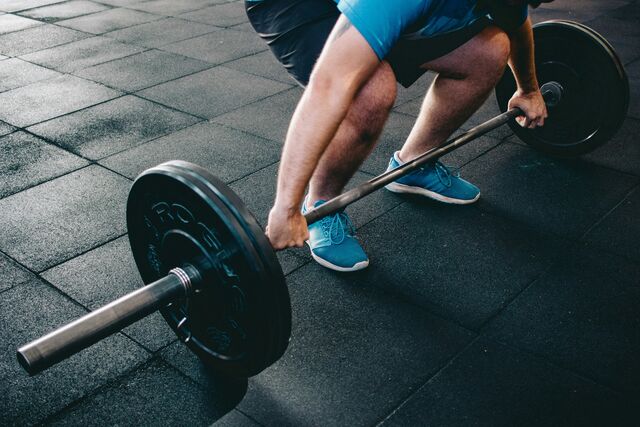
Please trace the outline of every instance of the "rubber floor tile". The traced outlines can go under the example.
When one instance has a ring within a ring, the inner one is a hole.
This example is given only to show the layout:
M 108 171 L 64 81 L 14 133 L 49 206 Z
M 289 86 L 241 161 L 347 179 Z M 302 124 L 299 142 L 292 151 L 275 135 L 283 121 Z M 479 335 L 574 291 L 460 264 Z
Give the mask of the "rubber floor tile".
M 87 161 L 31 135 L 21 132 L 14 133 L 0 138 L 0 198 L 16 193 L 24 189 L 88 165 Z
M 640 131 L 640 120 L 631 118 L 627 118 L 618 132 L 612 139 L 605 144 L 589 154 L 583 156 L 583 159 L 595 164 L 605 166 L 623 172 L 635 175 L 640 177 L 640 144 L 638 144 L 638 135 Z
M 288 84 L 297 84 L 295 80 L 289 75 L 284 67 L 278 61 L 270 51 L 265 51 L 253 55 L 247 56 L 225 64 L 225 67 L 264 77 L 273 80 Z M 234 29 L 238 29 L 238 27 L 234 27 Z M 250 31 L 254 31 L 252 27 Z
M 69 75 L 65 75 L 48 80 L 35 83 L 0 94 L 0 104 L 5 106 L 0 112 L 0 119 L 16 126 L 24 127 L 66 114 L 118 97 L 122 93 L 98 84 Z
M 181 0 L 179 3 L 174 0 L 151 0 L 149 1 L 139 1 L 129 6 L 130 8 L 147 12 L 159 15 L 173 16 L 199 9 L 201 9 L 211 5 L 225 3 L 231 0 Z
M 29 131 L 41 136 L 68 150 L 92 159 L 99 159 L 130 148 L 196 123 L 199 119 L 134 96 L 126 96 L 39 124 L 28 128 Z
M 21 15 L 46 22 L 55 22 L 63 19 L 67 19 L 102 11 L 108 9 L 108 7 L 91 1 L 81 0 L 73 0 L 70 1 L 32 9 L 22 12 Z
M 5 226 L 0 234 L 0 250 L 34 271 L 42 271 L 125 233 L 125 201 L 131 182 L 98 166 L 91 166 L 0 200 L 0 222 Z
M 209 118 L 216 116 L 283 91 L 290 88 L 291 86 L 220 66 L 169 82 L 138 92 L 140 96 L 200 117 Z
M 86 33 L 49 24 L 38 26 L 2 35 L 0 35 L 0 53 L 9 56 L 19 56 L 60 45 L 89 37 Z
M 180 19 L 172 18 L 168 18 L 110 32 L 105 34 L 105 36 L 127 43 L 145 47 L 154 48 L 219 30 L 218 28 L 208 25 L 200 24 Z
M 89 38 L 29 54 L 22 56 L 21 59 L 63 72 L 71 72 L 141 52 L 143 48 L 125 44 L 100 36 Z
M 209 68 L 211 66 L 205 62 L 183 56 L 155 50 L 151 50 L 87 68 L 74 73 L 79 76 L 105 85 L 114 88 L 132 92 L 162 83 Z
M 58 3 L 59 3 L 65 0 L 4 0 L 0 6 L 0 11 L 13 12 L 29 9 L 41 6 Z
M 636 178 L 575 159 L 565 160 L 547 157 L 528 147 L 514 144 L 503 144 L 462 168 L 462 175 L 480 188 L 483 193 L 478 204 L 481 209 L 495 213 L 506 219 L 524 223 L 544 233 L 550 232 L 573 239 L 579 238 L 599 219 L 619 202 L 638 181 Z
M 201 123 L 107 158 L 101 161 L 105 166 L 128 177 L 133 178 L 144 170 L 169 160 L 178 159 L 189 161 L 197 164 L 212 172 L 218 178 L 226 182 L 238 179 L 277 161 L 279 156 L 279 149 L 273 142 L 249 135 L 211 123 Z M 252 153 L 248 157 L 245 153 Z
M 606 388 L 562 370 L 535 357 L 482 338 L 470 347 L 412 396 L 381 425 L 389 426 L 426 425 L 451 426 L 510 426 L 575 425 L 588 426 L 611 425 L 629 425 L 634 417 L 631 407 L 615 393 Z
M 93 34 L 102 34 L 111 31 L 159 19 L 162 18 L 160 16 L 139 11 L 123 8 L 115 8 L 74 18 L 58 21 L 57 25 L 74 29 Z
M 525 288 L 541 275 L 568 246 L 568 242 L 545 234 L 540 234 L 471 207 L 441 205 L 436 202 L 422 200 L 418 197 L 411 197 L 402 205 L 362 228 L 359 232 L 360 238 L 370 257 L 370 267 L 353 278 L 362 286 L 382 288 L 397 293 L 445 318 L 453 320 L 475 331 L 505 306 Z
M 8 425 L 31 425 L 43 420 L 47 416 L 82 397 L 148 359 L 149 355 L 132 341 L 119 334 L 112 336 L 51 368 L 38 375 L 31 377 L 21 368 L 16 359 L 15 352 L 17 348 L 86 313 L 82 309 L 49 286 L 37 280 L 32 280 L 0 294 L 0 340 L 3 344 L 4 351 L 0 357 L 0 370 L 2 377 L 0 383 L 2 422 Z
M 162 362 L 155 361 L 135 371 L 117 383 L 111 385 L 47 421 L 51 425 L 75 425 L 92 426 L 115 425 L 209 425 L 230 409 L 221 407 L 217 400 L 199 388 L 192 382 Z
M 30 19 L 24 17 L 11 14 L 5 14 L 0 16 L 0 34 L 4 34 L 29 28 L 37 26 L 44 24 L 36 20 Z
M 248 20 L 245 8 L 244 2 L 229 2 L 218 5 L 215 5 L 192 12 L 185 13 L 179 16 L 180 18 L 193 21 L 221 27 L 227 27 L 245 22 Z
M 3 279 L 0 283 L 0 293 L 15 286 L 17 286 L 28 281 L 34 277 L 33 274 L 9 258 L 2 254 L 0 254 L 0 271 L 2 271 Z
M 225 114 L 213 118 L 212 121 L 218 123 L 275 141 L 280 144 L 284 144 L 286 135 L 291 118 L 302 93 L 301 89 L 293 88 L 262 100 L 239 108 Z M 251 116 L 251 120 L 246 119 Z
M 229 29 L 223 29 L 197 37 L 162 46 L 162 50 L 202 60 L 215 65 L 235 60 L 250 55 L 267 50 L 266 44 L 254 33 L 250 33 Z
M 58 72 L 15 58 L 0 62 L 0 93 L 36 82 L 62 75 Z
M 640 317 L 637 308 L 640 303 L 640 267 L 635 263 L 597 251 L 588 251 L 575 247 L 560 258 L 555 266 L 522 294 L 487 327 L 487 334 L 495 339 L 540 356 L 618 390 L 631 392 L 637 395 L 640 390 L 640 365 L 636 362 L 640 356 Z
M 13 132 L 17 129 L 6 123 L 0 121 L 0 136 L 3 136 Z
M 236 410 L 230 412 L 215 423 L 215 427 L 226 427 L 224 426 L 233 427 L 256 427 L 261 426 L 242 413 Z

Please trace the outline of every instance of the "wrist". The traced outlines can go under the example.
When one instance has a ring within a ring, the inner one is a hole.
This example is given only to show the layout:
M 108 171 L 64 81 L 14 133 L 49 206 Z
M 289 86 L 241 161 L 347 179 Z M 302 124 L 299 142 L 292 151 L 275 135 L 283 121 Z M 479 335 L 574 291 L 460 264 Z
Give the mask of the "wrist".
M 538 80 L 533 79 L 525 82 L 519 82 L 518 85 L 517 89 L 519 93 L 525 94 L 529 94 L 534 93 L 539 91 L 539 85 L 537 81 Z
M 540 93 L 540 89 L 538 88 L 532 89 L 518 88 L 516 92 L 516 95 L 524 98 L 531 98 L 535 97 Z
M 277 197 L 272 210 L 287 217 L 292 217 L 296 215 L 300 214 L 301 201 L 296 202 L 291 200 L 280 200 L 279 201 Z

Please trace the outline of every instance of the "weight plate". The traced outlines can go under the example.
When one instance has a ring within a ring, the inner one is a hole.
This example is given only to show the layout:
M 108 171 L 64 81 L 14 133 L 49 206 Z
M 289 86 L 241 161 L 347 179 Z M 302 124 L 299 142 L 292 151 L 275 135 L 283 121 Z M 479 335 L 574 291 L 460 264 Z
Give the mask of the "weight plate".
M 562 98 L 558 106 L 548 108 L 549 117 L 545 121 L 545 126 L 534 129 L 525 129 L 512 120 L 509 125 L 517 136 L 526 143 L 548 154 L 564 157 L 575 156 L 589 152 L 609 140 L 619 129 L 626 115 L 629 102 L 629 87 L 628 78 L 621 62 L 611 45 L 600 35 L 590 28 L 576 22 L 556 20 L 540 23 L 534 26 L 536 72 L 541 85 L 550 81 L 557 81 L 563 88 Z M 508 68 L 496 88 L 496 97 L 501 110 L 506 112 L 509 99 L 515 94 L 516 86 L 513 74 Z
M 196 266 L 202 275 L 202 283 L 190 298 L 175 302 L 161 311 L 164 318 L 189 348 L 216 371 L 231 376 L 252 376 L 262 371 L 281 357 L 289 342 L 291 327 L 291 307 L 283 273 L 272 248 L 260 227 L 239 198 L 222 182 L 200 167 L 186 162 L 171 161 L 145 171 L 134 181 L 127 203 L 127 221 L 132 252 L 144 283 L 150 283 L 166 275 L 173 268 L 188 264 Z
M 272 313 L 273 319 L 280 327 L 263 330 L 264 334 L 270 333 L 274 335 L 269 340 L 273 345 L 271 358 L 274 362 L 280 358 L 286 349 L 290 339 L 291 327 L 291 308 L 288 290 L 281 267 L 275 253 L 264 232 L 254 217 L 246 207 L 240 198 L 226 185 L 199 166 L 183 161 L 172 161 L 171 165 L 182 169 L 198 179 L 208 188 L 216 192 L 221 200 L 239 221 L 260 257 L 268 274 L 264 280 L 268 280 L 272 282 L 268 292 L 273 292 L 273 296 L 263 300 L 273 305 Z

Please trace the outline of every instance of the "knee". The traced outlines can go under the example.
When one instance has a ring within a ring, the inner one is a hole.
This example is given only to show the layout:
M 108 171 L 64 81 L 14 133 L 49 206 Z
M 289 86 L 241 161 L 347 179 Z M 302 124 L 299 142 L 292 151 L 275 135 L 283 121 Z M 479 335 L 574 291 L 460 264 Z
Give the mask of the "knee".
M 492 41 L 493 51 L 493 59 L 498 66 L 501 71 L 506 66 L 509 59 L 511 48 L 510 38 L 504 31 L 500 30 L 495 35 Z
M 383 62 L 373 75 L 357 94 L 347 117 L 348 121 L 359 129 L 360 137 L 359 139 L 364 142 L 375 142 L 381 131 L 395 102 L 397 91 L 397 87 L 395 75 L 388 63 Z
M 395 75 L 388 62 L 382 62 L 379 67 L 365 85 L 361 88 L 354 101 L 354 105 L 364 112 L 369 113 L 376 114 L 376 112 L 388 112 L 393 106 L 396 98 L 397 90 Z
M 510 40 L 507 34 L 503 31 L 497 28 L 492 28 L 484 34 L 483 47 L 479 51 L 482 57 L 480 60 L 483 66 L 481 71 L 486 75 L 496 77 L 496 78 L 501 76 L 507 64 L 510 54 Z

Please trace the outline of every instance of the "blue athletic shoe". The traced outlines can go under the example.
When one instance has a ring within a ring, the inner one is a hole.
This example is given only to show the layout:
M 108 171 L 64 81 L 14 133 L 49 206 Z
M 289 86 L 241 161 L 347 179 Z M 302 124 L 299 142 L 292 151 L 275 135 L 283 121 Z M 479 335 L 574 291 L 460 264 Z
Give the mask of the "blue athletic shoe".
M 307 243 L 311 250 L 311 254 L 315 261 L 323 266 L 336 271 L 345 272 L 357 271 L 366 268 L 369 264 L 369 259 L 356 238 L 354 226 L 346 213 L 341 212 L 323 218 L 309 226 L 309 239 Z M 325 200 L 319 200 L 314 203 L 314 208 L 324 204 Z M 305 199 L 302 209 L 303 214 L 307 212 Z
M 415 194 L 425 196 L 441 202 L 455 204 L 469 204 L 478 200 L 480 196 L 480 191 L 477 187 L 453 173 L 445 166 L 438 161 L 424 166 L 384 187 L 394 193 L 404 193 Z M 397 153 L 397 151 L 391 159 L 387 170 L 392 170 L 402 165 Z

